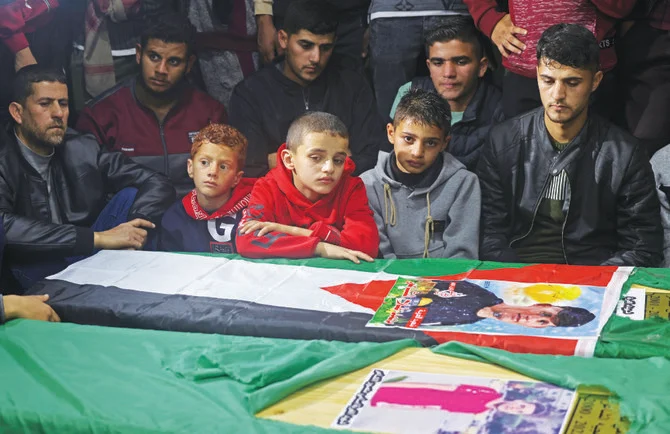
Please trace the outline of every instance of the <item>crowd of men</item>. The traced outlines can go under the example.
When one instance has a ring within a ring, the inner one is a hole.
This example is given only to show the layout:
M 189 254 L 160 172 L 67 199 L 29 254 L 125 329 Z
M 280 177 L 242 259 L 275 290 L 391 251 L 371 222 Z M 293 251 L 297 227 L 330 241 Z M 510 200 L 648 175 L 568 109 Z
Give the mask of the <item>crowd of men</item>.
M 670 0 L 581 0 L 578 9 L 555 0 L 398 1 L 255 0 L 257 39 L 256 72 L 240 78 L 228 92 L 207 94 L 217 76 L 207 66 L 212 52 L 192 21 L 199 1 L 177 2 L 85 0 L 77 7 L 52 0 L 0 0 L 0 119 L 0 239 L 4 252 L 0 285 L 3 294 L 19 294 L 39 280 L 103 248 L 236 253 L 252 258 L 317 256 L 361 262 L 382 258 L 458 257 L 509 262 L 645 266 L 670 266 L 670 147 L 670 57 Z M 0 322 L 17 317 L 59 320 L 44 297 L 0 296 Z M 208 36 L 239 41 L 226 32 L 246 17 L 252 2 L 229 0 L 215 8 L 216 19 L 227 24 Z M 245 70 L 244 41 L 226 45 L 228 64 Z M 228 68 L 221 68 L 221 82 L 229 83 Z M 56 28 L 60 37 L 46 38 Z

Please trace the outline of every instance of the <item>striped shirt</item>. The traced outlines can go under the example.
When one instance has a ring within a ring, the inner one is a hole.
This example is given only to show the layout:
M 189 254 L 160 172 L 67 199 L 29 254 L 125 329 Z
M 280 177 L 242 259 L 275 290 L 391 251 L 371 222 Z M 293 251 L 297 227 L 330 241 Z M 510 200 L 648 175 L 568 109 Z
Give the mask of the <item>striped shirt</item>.
M 530 231 L 527 236 L 514 243 L 516 253 L 520 260 L 524 262 L 555 263 L 566 263 L 563 248 L 562 232 L 566 216 L 563 211 L 564 202 L 569 193 L 569 179 L 566 171 L 562 170 L 561 172 L 551 177 L 543 192 L 542 197 L 538 205 Z M 562 144 L 553 142 L 553 147 L 559 154 L 569 143 Z
M 552 177 L 544 192 L 543 197 L 549 199 L 561 201 L 565 200 L 567 194 L 568 182 L 568 177 L 566 171 L 563 170 L 559 173 Z M 565 149 L 569 143 L 560 143 L 552 141 L 552 145 L 559 153 Z

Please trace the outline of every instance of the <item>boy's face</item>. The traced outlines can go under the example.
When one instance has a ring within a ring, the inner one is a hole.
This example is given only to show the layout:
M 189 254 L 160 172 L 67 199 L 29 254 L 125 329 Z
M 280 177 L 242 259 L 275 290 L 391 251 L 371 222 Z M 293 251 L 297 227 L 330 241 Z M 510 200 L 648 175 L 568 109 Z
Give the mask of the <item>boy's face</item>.
M 438 156 L 446 148 L 447 138 L 442 129 L 434 125 L 426 125 L 415 122 L 410 119 L 407 119 L 400 122 L 395 128 L 391 122 L 387 126 L 387 131 L 388 139 L 393 145 L 398 167 L 402 172 L 412 174 L 417 174 L 421 173 L 427 169 L 434 163 Z
M 310 133 L 305 136 L 303 143 L 298 145 L 293 151 L 286 150 L 282 151 L 282 160 L 284 164 L 293 174 L 293 182 L 298 190 L 311 201 L 315 202 L 332 191 L 337 185 L 343 173 L 345 163 L 349 150 L 348 139 L 326 133 Z
M 187 166 L 188 174 L 194 181 L 199 204 L 208 211 L 212 211 L 221 207 L 230 198 L 232 189 L 238 184 L 244 172 L 238 170 L 238 156 L 236 152 L 227 147 L 214 144 L 210 142 L 205 142 L 196 153 L 193 158 L 188 160 Z

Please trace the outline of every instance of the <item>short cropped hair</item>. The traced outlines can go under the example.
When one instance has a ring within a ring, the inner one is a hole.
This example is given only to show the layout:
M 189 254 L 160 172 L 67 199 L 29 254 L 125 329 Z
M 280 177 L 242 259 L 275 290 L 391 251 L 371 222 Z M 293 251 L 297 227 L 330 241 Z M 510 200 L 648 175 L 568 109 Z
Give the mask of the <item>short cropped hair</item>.
M 410 89 L 401 99 L 396 109 L 393 121 L 394 126 L 398 126 L 402 121 L 408 121 L 417 122 L 424 125 L 436 126 L 444 131 L 445 136 L 449 134 L 451 127 L 451 114 L 450 107 L 447 101 L 435 92 L 428 91 L 421 89 Z
M 324 112 L 308 112 L 295 119 L 290 126 L 287 134 L 286 147 L 291 151 L 296 151 L 300 145 L 302 145 L 306 136 L 311 133 L 324 133 L 344 138 L 349 140 L 349 134 L 346 126 L 337 116 Z
M 595 71 L 599 69 L 599 45 L 593 33 L 584 27 L 576 24 L 567 24 L 563 23 L 554 25 L 545 30 L 539 40 L 537 46 L 536 53 L 538 64 L 545 58 L 545 61 L 554 62 L 577 69 L 589 69 Z
M 212 123 L 200 130 L 195 137 L 191 150 L 191 157 L 193 159 L 204 143 L 209 142 L 215 145 L 228 148 L 237 154 L 238 169 L 244 167 L 248 142 L 246 137 L 237 129 L 229 125 Z
M 483 43 L 483 36 L 475 26 L 472 18 L 468 16 L 457 15 L 447 17 L 440 25 L 430 30 L 426 36 L 425 47 L 426 57 L 429 57 L 429 51 L 431 46 L 438 42 L 446 43 L 455 40 L 470 44 L 474 47 L 474 51 L 479 60 L 484 56 Z
M 185 43 L 187 47 L 187 56 L 193 53 L 196 30 L 195 28 L 186 17 L 175 13 L 164 13 L 151 20 L 141 35 L 140 41 L 143 51 L 147 46 L 150 39 L 157 39 L 167 43 Z
M 68 85 L 67 84 L 66 76 L 63 70 L 38 64 L 33 64 L 21 68 L 16 74 L 13 82 L 12 97 L 12 101 L 24 105 L 27 98 L 33 94 L 33 84 L 41 82 L 56 82 Z
M 561 306 L 561 311 L 551 318 L 553 325 L 559 327 L 575 327 L 587 324 L 595 318 L 594 314 L 586 309 L 577 307 Z
M 289 35 L 297 34 L 302 30 L 306 30 L 317 35 L 325 35 L 335 33 L 338 25 L 337 16 L 336 12 L 330 4 L 322 0 L 295 0 L 290 3 L 287 9 L 283 25 L 283 30 Z

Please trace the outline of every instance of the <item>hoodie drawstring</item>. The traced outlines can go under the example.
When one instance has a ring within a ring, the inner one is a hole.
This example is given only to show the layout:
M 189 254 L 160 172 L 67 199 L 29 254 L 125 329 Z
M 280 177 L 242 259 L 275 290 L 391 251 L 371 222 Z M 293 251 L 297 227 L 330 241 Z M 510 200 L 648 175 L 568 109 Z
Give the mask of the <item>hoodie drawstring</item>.
M 395 205 L 393 201 L 391 189 L 390 185 L 385 183 L 384 186 L 384 224 L 389 224 L 394 227 L 396 223 L 396 210 Z M 390 209 L 390 219 L 389 216 L 389 207 Z
M 430 196 L 430 192 L 426 193 L 427 209 L 427 215 L 425 224 L 424 239 L 424 251 L 423 258 L 429 258 L 429 253 L 428 248 L 430 240 L 434 232 L 434 222 L 431 213 Z

